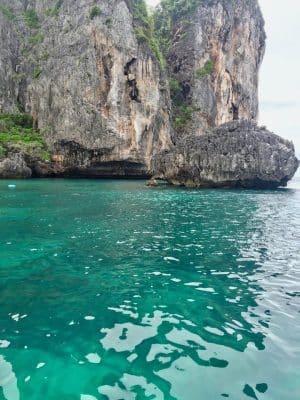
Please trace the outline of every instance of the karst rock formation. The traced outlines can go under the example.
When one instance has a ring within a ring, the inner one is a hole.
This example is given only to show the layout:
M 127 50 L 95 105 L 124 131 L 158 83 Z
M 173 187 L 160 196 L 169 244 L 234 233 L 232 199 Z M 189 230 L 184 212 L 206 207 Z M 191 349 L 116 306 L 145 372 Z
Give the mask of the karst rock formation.
M 258 114 L 258 76 L 265 49 L 264 21 L 257 0 L 163 0 L 153 13 L 147 13 L 144 0 L 0 0 L 0 114 L 26 113 L 31 116 L 34 128 L 44 140 L 51 155 L 51 161 L 41 160 L 8 143 L 5 154 L 0 155 L 0 177 L 64 176 L 144 178 L 154 176 L 174 184 L 202 187 L 217 186 L 274 187 L 285 184 L 293 176 L 298 166 L 293 144 L 256 125 Z

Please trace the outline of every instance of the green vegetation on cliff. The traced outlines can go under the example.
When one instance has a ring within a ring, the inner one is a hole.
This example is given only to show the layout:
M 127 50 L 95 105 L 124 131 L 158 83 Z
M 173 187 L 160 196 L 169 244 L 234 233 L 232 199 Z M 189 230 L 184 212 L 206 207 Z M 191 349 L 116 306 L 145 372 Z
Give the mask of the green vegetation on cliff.
M 185 104 L 183 104 L 179 106 L 175 106 L 174 108 L 173 115 L 174 113 L 173 120 L 174 124 L 176 128 L 181 129 L 179 128 L 184 128 L 188 122 L 192 119 L 193 108 L 189 105 Z
M 183 93 L 182 83 L 176 79 L 173 78 L 169 80 L 170 95 L 172 102 L 172 106 L 173 110 L 172 114 L 173 118 L 173 122 L 176 129 L 180 129 L 184 128 L 187 123 L 192 119 L 193 108 L 187 103 Z
M 102 12 L 100 8 L 101 7 L 99 7 L 95 5 L 96 6 L 93 6 L 90 10 L 90 11 L 89 15 L 90 19 L 94 19 L 95 17 L 100 16 Z
M 209 75 L 213 72 L 214 66 L 212 60 L 208 60 L 204 65 L 202 68 L 200 68 L 196 71 L 197 77 L 201 78 L 205 76 Z
M 0 12 L 6 19 L 10 21 L 14 21 L 16 18 L 16 16 L 13 10 L 10 8 L 4 5 L 0 5 Z
M 133 0 L 133 12 L 136 37 L 141 42 L 146 42 L 152 50 L 159 62 L 162 68 L 166 68 L 169 54 L 172 44 L 172 39 L 174 30 L 178 29 L 178 26 L 187 28 L 190 23 L 190 18 L 200 4 L 208 0 L 161 0 L 160 4 L 155 8 L 153 12 L 148 12 L 145 0 Z M 173 125 L 178 129 L 183 128 L 192 119 L 193 109 L 189 103 L 184 93 L 182 83 L 173 76 L 169 81 L 169 86 L 172 103 Z M 197 77 L 202 77 L 211 73 L 213 69 L 213 63 L 209 60 L 197 73 Z
M 145 0 L 133 0 L 133 17 L 135 34 L 138 42 L 147 44 L 156 57 L 160 65 L 161 69 L 166 69 L 169 50 L 171 42 L 172 32 L 175 25 L 179 20 L 185 24 L 188 24 L 187 18 L 201 2 L 207 0 L 162 0 L 160 4 L 153 10 L 148 9 Z M 169 86 L 172 103 L 173 124 L 176 129 L 183 129 L 192 117 L 193 109 L 190 104 L 186 100 L 181 82 L 174 78 L 169 79 Z M 210 64 L 204 66 L 201 74 L 208 74 L 211 67 Z M 94 11 L 93 16 L 97 13 Z
M 42 159 L 43 160 L 49 160 L 50 158 L 45 141 L 37 130 L 33 128 L 33 121 L 30 115 L 26 114 L 0 114 L 0 157 L 4 157 L 8 151 L 19 151 L 30 156 Z
M 46 14 L 47 16 L 56 17 L 59 15 L 60 11 L 61 8 L 63 4 L 63 0 L 56 0 L 54 3 L 53 7 L 48 8 L 46 12 Z
M 162 10 L 167 14 L 174 20 L 181 19 L 193 13 L 198 6 L 206 0 L 161 0 L 160 4 L 159 4 L 158 8 Z
M 154 14 L 148 13 L 147 6 L 145 0 L 134 0 L 133 7 L 133 14 L 134 20 L 135 32 L 137 39 L 140 43 L 146 42 L 155 55 L 162 69 L 164 69 L 166 65 L 166 61 L 160 46 L 160 42 L 155 32 L 155 23 Z
M 155 28 L 155 36 L 159 43 L 160 49 L 165 58 L 167 57 L 171 43 L 172 34 L 175 26 L 179 24 L 186 27 L 190 24 L 190 18 L 193 13 L 200 4 L 208 0 L 161 0 L 160 4 L 156 7 L 154 12 L 153 17 Z
M 172 31 L 175 23 L 180 19 L 187 25 L 188 21 L 187 18 L 195 11 L 196 7 L 205 0 L 162 0 L 158 6 L 152 11 L 148 10 L 145 0 L 133 0 L 133 11 L 135 30 L 136 35 L 139 42 L 146 42 L 156 56 L 162 68 L 166 68 L 166 59 L 168 54 Z
M 24 21 L 29 29 L 38 29 L 39 27 L 39 19 L 35 9 L 31 8 L 28 8 L 24 13 L 23 18 L 24 16 Z

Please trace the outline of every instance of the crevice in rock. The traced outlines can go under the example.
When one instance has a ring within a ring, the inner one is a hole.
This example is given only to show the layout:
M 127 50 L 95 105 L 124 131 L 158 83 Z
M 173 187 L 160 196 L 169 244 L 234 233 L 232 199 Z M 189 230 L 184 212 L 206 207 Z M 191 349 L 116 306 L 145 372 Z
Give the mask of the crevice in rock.
M 110 83 L 112 80 L 112 74 L 111 69 L 112 71 L 113 63 L 112 58 L 110 54 L 105 54 L 107 55 L 102 56 L 102 61 L 103 69 L 105 80 L 105 90 L 107 94 L 107 96 L 110 90 Z
M 20 89 L 17 96 L 17 103 L 19 111 L 19 112 L 24 113 L 25 113 L 25 109 L 23 103 L 23 98 L 22 100 L 20 93 Z
M 137 59 L 136 58 L 132 58 L 124 67 L 124 75 L 127 76 L 127 83 L 130 89 L 129 94 L 130 99 L 137 102 L 140 102 L 139 94 L 139 90 L 137 85 L 136 76 L 134 72 L 132 69 L 133 64 L 135 63 Z
M 128 61 L 124 67 L 124 75 L 128 76 L 130 72 L 130 67 L 135 63 L 137 59 L 136 58 L 132 58 L 129 62 Z
M 239 118 L 239 108 L 236 104 L 232 103 L 232 107 L 231 108 L 233 116 L 233 120 L 238 120 Z
M 181 67 L 181 63 L 179 63 L 175 65 L 173 69 L 173 73 L 176 74 L 180 72 Z
M 48 106 L 50 110 L 52 108 L 53 96 L 52 88 L 52 84 L 50 82 L 48 92 Z
M 139 95 L 139 91 L 137 85 L 136 79 L 129 80 L 128 78 L 128 84 L 131 89 L 129 93 L 130 98 L 135 101 L 140 102 Z
M 181 83 L 182 89 L 182 93 L 185 100 L 187 99 L 190 92 L 190 85 L 187 81 Z

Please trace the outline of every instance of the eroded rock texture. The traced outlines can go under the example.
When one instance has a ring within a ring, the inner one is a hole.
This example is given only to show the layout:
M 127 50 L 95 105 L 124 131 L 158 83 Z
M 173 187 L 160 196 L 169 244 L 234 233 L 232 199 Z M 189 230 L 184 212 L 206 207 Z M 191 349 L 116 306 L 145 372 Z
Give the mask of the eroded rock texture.
M 192 118 L 181 131 L 179 135 L 188 134 L 198 135 L 205 132 L 207 128 L 216 126 L 234 120 L 243 119 L 256 120 L 258 113 L 258 74 L 265 50 L 265 42 L 264 21 L 257 1 L 251 0 L 208 0 L 201 3 L 189 21 L 179 21 L 175 27 L 171 50 L 169 55 L 170 71 L 171 76 L 180 82 L 184 102 L 192 107 Z
M 10 153 L 7 157 L 0 161 L 0 177 L 6 179 L 10 178 L 14 179 L 29 178 L 32 176 L 32 170 L 28 166 L 24 158 L 23 154 L 19 153 Z
M 103 166 L 117 162 L 116 174 L 130 174 L 130 163 L 133 167 L 133 175 L 146 174 L 150 164 L 151 156 L 159 149 L 168 147 L 170 143 L 169 104 L 166 83 L 157 61 L 147 45 L 143 43 L 139 45 L 134 33 L 132 15 L 126 3 L 118 0 L 95 2 L 85 0 L 43 1 L 3 1 L 4 5 L 13 11 L 16 17 L 10 20 L 0 13 L 1 22 L 1 50 L 0 81 L 1 93 L 0 112 L 16 111 L 18 106 L 32 115 L 36 124 L 45 138 L 52 153 L 60 156 L 60 160 L 69 173 L 86 170 L 87 174 L 101 175 Z M 36 27 L 29 27 L 23 14 L 33 9 L 38 18 Z M 92 17 L 91 12 L 96 3 L 98 8 L 96 15 Z
M 32 159 L 25 154 L 17 155 L 13 152 L 0 156 L 0 177 L 9 177 L 9 170 L 22 171 L 10 176 L 24 176 L 146 177 L 159 174 L 174 183 L 202 186 L 206 185 L 274 186 L 285 183 L 292 176 L 296 163 L 292 145 L 249 123 L 205 133 L 209 129 L 234 120 L 256 120 L 258 110 L 257 90 L 259 69 L 265 49 L 264 22 L 256 0 L 201 0 L 188 19 L 182 18 L 173 21 L 166 70 L 162 69 L 146 26 L 137 33 L 135 6 L 143 0 L 0 0 L 0 113 L 31 113 L 35 127 L 45 139 L 52 157 L 52 163 Z
M 213 129 L 200 136 L 190 135 L 181 139 L 171 151 L 162 153 L 156 156 L 153 162 L 153 169 L 158 177 L 162 177 L 172 184 L 196 187 L 234 187 L 257 188 L 273 188 L 284 185 L 292 178 L 298 167 L 298 161 L 295 156 L 293 144 L 270 132 L 265 128 L 258 127 L 254 122 L 244 121 L 233 121 Z

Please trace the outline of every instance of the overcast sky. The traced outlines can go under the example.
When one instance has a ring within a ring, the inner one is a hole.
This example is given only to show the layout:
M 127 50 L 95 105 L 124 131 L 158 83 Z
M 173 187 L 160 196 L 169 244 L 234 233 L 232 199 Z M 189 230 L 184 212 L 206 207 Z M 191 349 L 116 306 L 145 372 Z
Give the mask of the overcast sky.
M 260 75 L 260 88 L 259 92 L 260 100 L 260 116 L 259 120 L 260 124 L 265 125 L 271 130 L 280 135 L 294 142 L 297 154 L 300 156 L 300 44 L 300 0 L 259 0 L 266 23 L 267 43 L 267 48 Z M 149 4 L 155 5 L 159 3 L 159 0 L 147 0 Z
M 295 145 L 297 154 L 300 155 L 300 47 L 299 43 L 300 39 L 300 4 L 299 0 L 260 0 L 260 4 L 266 22 L 267 42 L 267 48 L 260 75 L 260 122 L 265 125 L 278 134 L 293 141 Z

